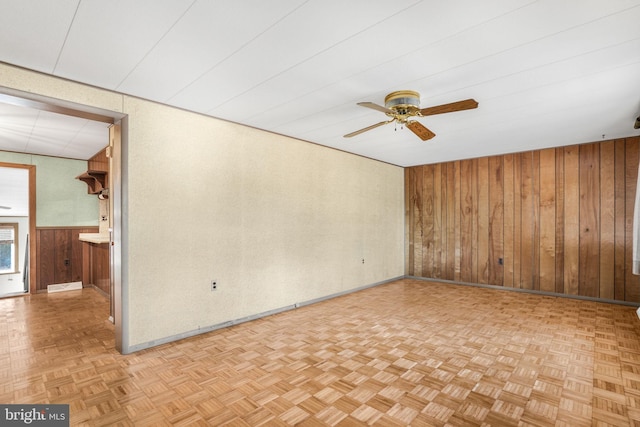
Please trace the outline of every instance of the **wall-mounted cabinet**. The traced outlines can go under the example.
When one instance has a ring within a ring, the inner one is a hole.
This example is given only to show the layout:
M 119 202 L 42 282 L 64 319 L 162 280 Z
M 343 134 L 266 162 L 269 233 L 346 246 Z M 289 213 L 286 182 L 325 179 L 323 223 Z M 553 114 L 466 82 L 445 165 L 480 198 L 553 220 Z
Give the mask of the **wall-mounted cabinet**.
M 86 183 L 88 187 L 88 193 L 91 194 L 101 195 L 105 198 L 107 198 L 108 192 L 109 182 L 108 172 L 109 168 L 109 160 L 107 156 L 107 149 L 105 148 L 88 160 L 87 165 L 87 171 L 76 177 L 78 179 Z

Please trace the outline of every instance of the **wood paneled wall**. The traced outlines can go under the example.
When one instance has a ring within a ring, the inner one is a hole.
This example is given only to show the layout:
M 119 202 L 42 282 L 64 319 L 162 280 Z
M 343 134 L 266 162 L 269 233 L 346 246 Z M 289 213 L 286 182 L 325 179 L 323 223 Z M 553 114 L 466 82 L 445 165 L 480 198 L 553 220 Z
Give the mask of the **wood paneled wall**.
M 106 147 L 97 153 L 87 161 L 88 166 L 88 170 L 100 171 L 109 172 L 109 160 L 106 151 Z
M 82 252 L 88 250 L 85 244 L 79 240 L 79 233 L 98 233 L 98 227 L 62 227 L 58 228 L 40 227 L 36 229 L 37 249 L 37 276 L 36 291 L 47 291 L 47 285 L 83 281 L 83 273 L 89 266 L 83 265 L 88 256 Z
M 407 245 L 407 275 L 509 287 L 640 303 L 640 277 L 631 273 L 633 215 L 640 150 L 640 137 L 622 139 L 406 168 L 405 173 Z

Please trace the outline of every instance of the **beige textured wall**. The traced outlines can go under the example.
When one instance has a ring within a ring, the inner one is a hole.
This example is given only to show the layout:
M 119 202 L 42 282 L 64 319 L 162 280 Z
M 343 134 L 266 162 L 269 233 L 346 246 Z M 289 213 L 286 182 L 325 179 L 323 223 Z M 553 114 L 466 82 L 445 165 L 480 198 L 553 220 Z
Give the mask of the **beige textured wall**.
M 33 88 L 43 94 L 125 113 L 129 116 L 127 164 L 123 166 L 128 173 L 126 210 L 128 253 L 127 276 L 129 318 L 127 347 L 143 346 L 153 341 L 196 331 L 201 328 L 345 291 L 404 275 L 404 169 L 330 149 L 141 100 L 10 68 L 11 79 L 5 79 L 5 66 L 0 64 L 0 85 L 25 90 Z M 208 287 L 211 279 L 217 279 L 219 289 L 212 293 Z
M 141 343 L 347 290 L 403 275 L 403 220 L 403 169 L 288 138 L 131 98 L 125 98 L 125 110 L 132 118 L 129 130 L 129 187 L 130 253 L 134 260 L 129 269 L 132 327 L 130 331 L 132 343 Z M 218 291 L 210 292 L 210 279 L 218 280 Z

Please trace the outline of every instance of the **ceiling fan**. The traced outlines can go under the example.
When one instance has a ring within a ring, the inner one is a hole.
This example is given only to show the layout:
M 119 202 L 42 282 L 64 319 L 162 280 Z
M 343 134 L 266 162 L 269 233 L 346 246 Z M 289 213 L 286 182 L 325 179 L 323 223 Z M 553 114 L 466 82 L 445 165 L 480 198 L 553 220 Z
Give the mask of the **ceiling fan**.
M 358 105 L 380 111 L 385 113 L 390 119 L 367 127 L 348 134 L 344 135 L 345 138 L 349 138 L 389 123 L 395 122 L 406 127 L 424 141 L 428 140 L 436 136 L 433 132 L 412 118 L 459 111 L 477 108 L 478 104 L 474 99 L 469 99 L 441 105 L 420 109 L 420 96 L 418 92 L 406 90 L 389 93 L 385 98 L 385 107 L 371 102 L 359 102 Z
M 11 209 L 11 207 L 5 206 L 0 206 L 0 209 L 8 209 L 6 210 Z

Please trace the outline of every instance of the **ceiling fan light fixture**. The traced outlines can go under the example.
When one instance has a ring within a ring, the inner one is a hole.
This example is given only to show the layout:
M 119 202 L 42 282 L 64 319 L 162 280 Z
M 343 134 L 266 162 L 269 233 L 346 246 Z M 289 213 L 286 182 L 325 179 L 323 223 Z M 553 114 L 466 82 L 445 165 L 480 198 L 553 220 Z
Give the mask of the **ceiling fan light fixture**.
M 408 115 L 416 115 L 420 108 L 420 97 L 419 93 L 414 91 L 405 90 L 403 91 L 398 91 L 388 94 L 385 98 L 385 107 L 395 111 L 399 114 Z

